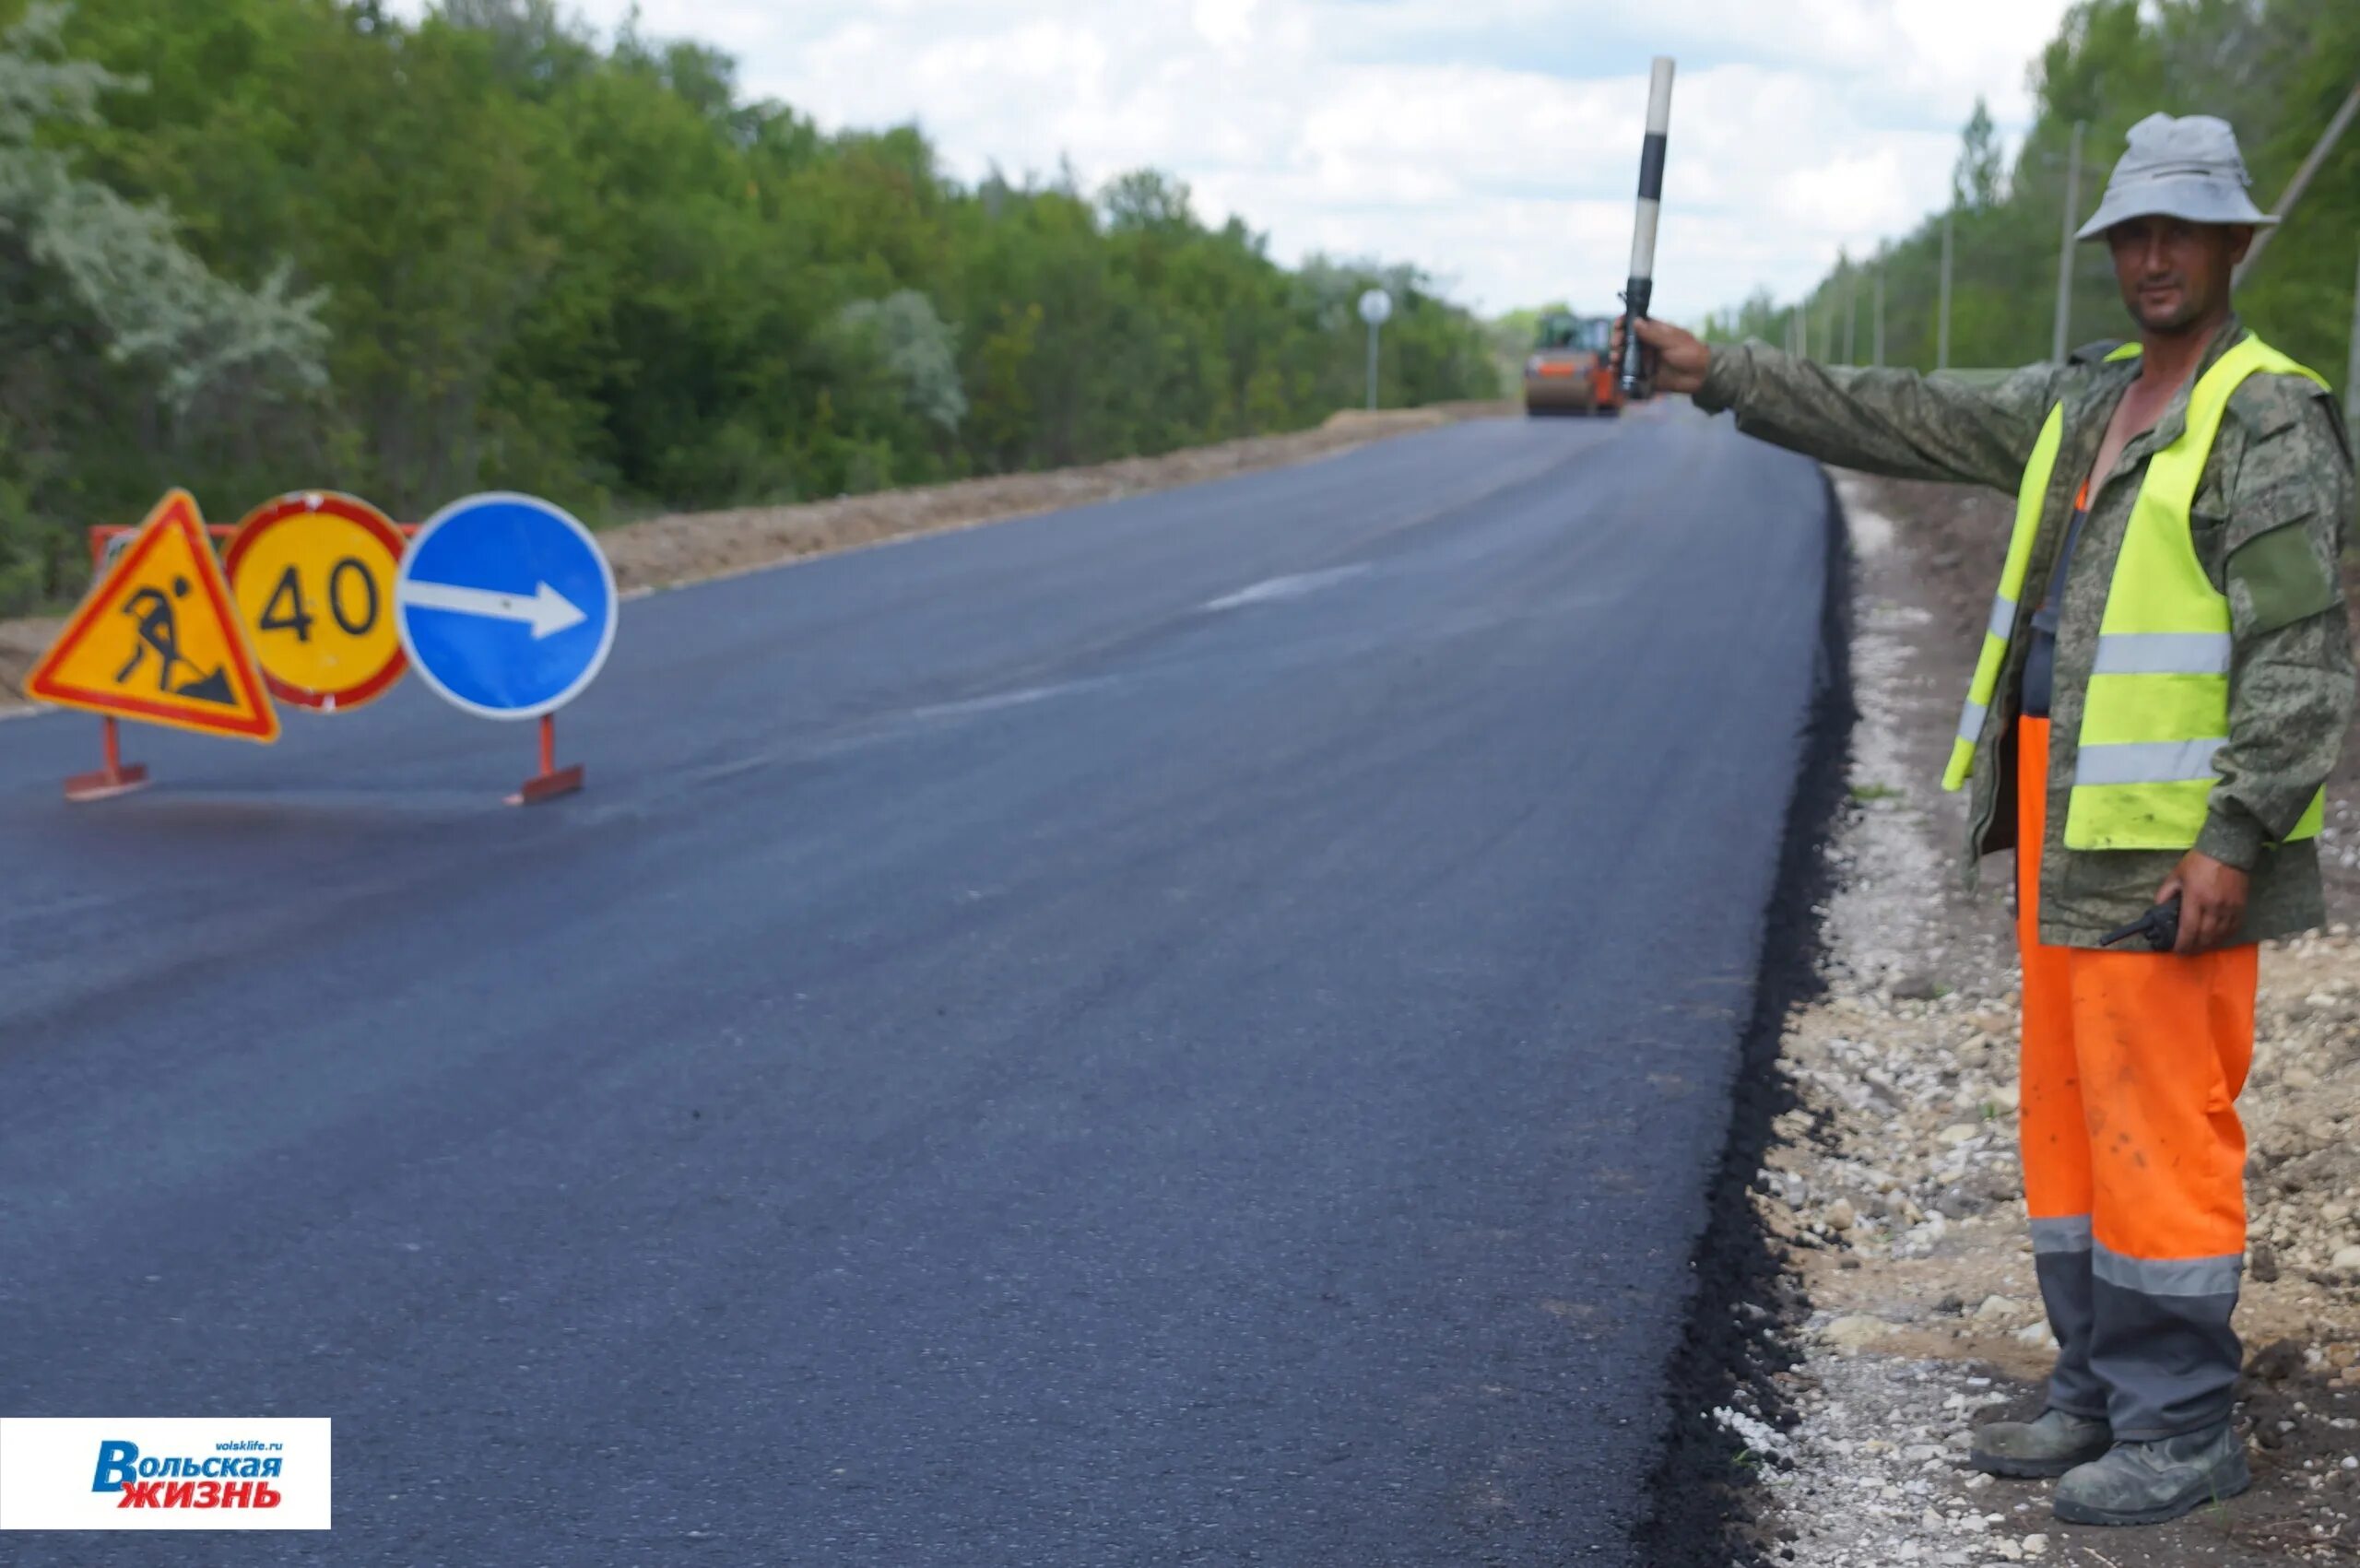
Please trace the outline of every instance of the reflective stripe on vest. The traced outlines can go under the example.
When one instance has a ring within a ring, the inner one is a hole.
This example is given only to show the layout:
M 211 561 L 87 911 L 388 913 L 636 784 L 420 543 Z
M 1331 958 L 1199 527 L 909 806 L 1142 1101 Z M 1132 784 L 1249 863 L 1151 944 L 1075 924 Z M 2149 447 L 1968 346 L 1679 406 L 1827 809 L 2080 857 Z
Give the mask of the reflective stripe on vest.
M 2212 760 L 2227 739 L 2228 678 L 2232 650 L 2230 607 L 2196 559 L 2189 526 L 2189 510 L 2232 393 L 2248 375 L 2264 372 L 2320 377 L 2249 336 L 2227 351 L 2191 388 L 2184 433 L 2150 458 L 2111 578 L 2078 734 L 2077 760 L 2064 823 L 2064 843 L 2071 849 L 2186 849 L 2201 833 L 2216 775 Z M 2025 469 L 1993 625 L 2010 627 L 2061 439 L 2062 403 L 2052 409 Z M 1943 785 L 1955 790 L 1969 773 L 2011 632 L 1988 632 Z M 2315 798 L 2288 839 L 2314 836 L 2323 818 L 2323 796 Z M 2135 357 L 2139 347 L 2126 344 L 2107 359 Z

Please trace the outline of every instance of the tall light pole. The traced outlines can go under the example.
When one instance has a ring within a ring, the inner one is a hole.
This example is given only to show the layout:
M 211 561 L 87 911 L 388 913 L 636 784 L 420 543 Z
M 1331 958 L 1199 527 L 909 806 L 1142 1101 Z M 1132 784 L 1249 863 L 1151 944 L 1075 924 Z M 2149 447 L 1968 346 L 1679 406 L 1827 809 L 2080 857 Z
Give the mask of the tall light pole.
M 1378 336 L 1381 325 L 1388 319 L 1392 310 L 1392 301 L 1388 292 L 1380 288 L 1371 288 L 1362 295 L 1358 303 L 1359 312 L 1367 326 L 1366 388 L 1366 407 L 1373 412 L 1377 407 L 1378 366 Z
M 2060 362 L 2066 358 L 2069 327 L 2075 231 L 2080 225 L 2078 186 L 2085 122 L 2076 121 L 2071 129 L 2063 213 L 2058 287 L 2052 341 L 2052 360 Z
M 2360 268 L 2355 268 L 2353 323 L 2346 386 L 2347 428 L 2354 424 L 2360 424 Z
M 1881 369 L 1885 363 L 1885 274 L 1883 262 L 1881 257 L 1874 277 L 1872 345 L 1872 364 Z
M 2282 220 L 2287 216 L 2360 108 L 2360 81 L 2356 81 L 2343 102 L 2293 177 L 2271 211 Z M 2242 283 L 2265 249 L 2275 230 L 2272 227 L 2259 227 L 2245 259 L 2235 267 L 2232 281 L 2233 287 Z
M 1940 301 L 1939 306 L 1937 371 L 1948 370 L 1950 355 L 1952 285 L 1953 273 L 1954 199 L 1950 209 L 1946 209 L 1943 219 L 1940 276 Z
M 1853 274 L 1847 264 L 1843 275 L 1842 292 L 1844 313 L 1844 363 L 1848 367 L 1856 364 L 1857 312 L 1856 281 Z

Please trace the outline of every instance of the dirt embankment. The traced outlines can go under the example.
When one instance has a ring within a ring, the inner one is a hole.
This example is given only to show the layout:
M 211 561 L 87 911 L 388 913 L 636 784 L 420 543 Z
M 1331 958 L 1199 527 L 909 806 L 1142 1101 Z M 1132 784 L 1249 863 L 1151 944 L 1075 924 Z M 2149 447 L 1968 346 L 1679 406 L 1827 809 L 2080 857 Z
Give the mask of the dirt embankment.
M 1251 438 L 1076 468 L 986 477 L 804 503 L 664 515 L 605 530 L 601 538 L 623 592 L 675 586 L 899 537 L 985 524 L 1307 461 L 1406 432 L 1466 419 L 1511 414 L 1515 404 L 1469 401 L 1410 409 L 1339 412 L 1316 430 Z M 0 619 L 0 710 L 21 705 L 21 680 L 63 627 L 62 617 Z
M 2164 1527 L 2116 1532 L 2058 1524 L 2044 1484 L 1981 1477 L 1963 1462 L 1974 1424 L 2036 1410 L 2051 1353 L 2025 1233 L 2016 1127 L 2020 988 L 2001 860 L 1978 902 L 1955 890 L 1963 806 L 1934 787 L 1985 614 L 2006 522 L 2004 503 L 1942 488 L 1846 478 L 1841 482 L 1859 554 L 1853 660 L 1857 702 L 1849 811 L 1830 851 L 1836 879 L 1823 927 L 1826 995 L 1789 1018 L 1778 1068 L 1796 1095 L 1750 1193 L 1809 1304 L 1784 1341 L 1797 1361 L 1722 1418 L 1760 1481 L 1742 1551 L 1760 1561 L 1842 1568 L 2042 1562 L 2111 1568 L 2360 1561 L 2360 948 L 2352 932 L 2360 886 L 2350 867 L 2354 764 L 2346 753 L 2328 931 L 2265 948 L 2253 1072 L 2239 1106 L 2248 1134 L 2251 1254 L 2237 1324 L 2249 1355 L 2236 1415 L 2254 1456 L 2253 1491 Z

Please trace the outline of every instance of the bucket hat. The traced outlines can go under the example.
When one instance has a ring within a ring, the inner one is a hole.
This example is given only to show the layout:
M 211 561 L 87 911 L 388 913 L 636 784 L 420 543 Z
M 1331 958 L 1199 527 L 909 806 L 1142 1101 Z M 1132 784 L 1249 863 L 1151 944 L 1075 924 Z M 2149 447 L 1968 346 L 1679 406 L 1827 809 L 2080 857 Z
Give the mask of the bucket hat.
M 2114 167 L 2096 213 L 2078 230 L 2077 240 L 2096 239 L 2120 220 L 2142 216 L 2167 216 L 2196 223 L 2273 226 L 2279 219 L 2258 209 L 2246 191 L 2249 182 L 2231 125 L 2217 117 L 2199 115 L 2176 118 L 2155 112 L 2130 129 L 2126 152 Z

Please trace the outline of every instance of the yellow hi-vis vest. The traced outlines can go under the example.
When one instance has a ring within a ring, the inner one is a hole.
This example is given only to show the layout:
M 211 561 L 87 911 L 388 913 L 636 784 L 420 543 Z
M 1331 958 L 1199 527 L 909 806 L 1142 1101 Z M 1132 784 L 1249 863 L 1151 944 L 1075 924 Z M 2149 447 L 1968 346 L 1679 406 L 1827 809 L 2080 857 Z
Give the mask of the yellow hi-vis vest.
M 2216 775 L 2210 764 L 2227 738 L 2232 615 L 2227 598 L 2212 586 L 2195 553 L 2189 529 L 2189 506 L 2231 395 L 2246 377 L 2260 372 L 2303 375 L 2325 387 L 2324 379 L 2249 335 L 2222 356 L 2190 390 L 2185 431 L 2149 460 L 2110 583 L 2084 702 L 2064 831 L 2065 846 L 2076 850 L 2188 849 L 2201 834 Z M 2063 428 L 2063 403 L 2050 409 L 2021 480 L 2014 525 L 1999 588 L 1942 785 L 1955 791 L 1968 777 L 1987 711 L 1995 695 Z M 2287 836 L 2290 841 L 2317 835 L 2323 820 L 2323 791 Z M 2141 349 L 2131 343 L 2106 356 L 2111 360 L 2135 357 Z

